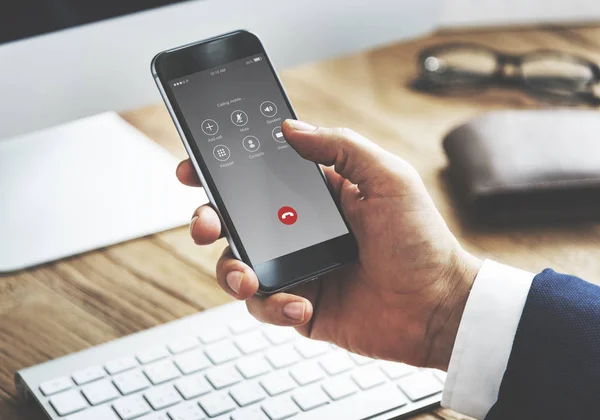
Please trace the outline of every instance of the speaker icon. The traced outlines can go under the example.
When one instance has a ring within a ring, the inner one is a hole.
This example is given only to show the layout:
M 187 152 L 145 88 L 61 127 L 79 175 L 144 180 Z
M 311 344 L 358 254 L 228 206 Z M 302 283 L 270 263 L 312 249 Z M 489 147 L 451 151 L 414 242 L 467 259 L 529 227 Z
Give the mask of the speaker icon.
M 275 104 L 273 102 L 269 101 L 264 101 L 260 106 L 260 110 L 262 114 L 266 117 L 270 118 L 275 116 L 277 113 L 277 108 Z

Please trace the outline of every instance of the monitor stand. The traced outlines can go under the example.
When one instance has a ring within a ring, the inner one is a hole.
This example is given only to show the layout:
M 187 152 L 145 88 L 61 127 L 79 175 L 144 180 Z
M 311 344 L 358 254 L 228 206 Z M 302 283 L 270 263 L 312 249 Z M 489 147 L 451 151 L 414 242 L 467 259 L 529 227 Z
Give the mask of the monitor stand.
M 0 272 L 9 272 L 41 264 L 172 228 L 189 223 L 193 210 L 207 201 L 203 190 L 183 187 L 175 179 L 175 170 L 178 160 L 114 113 L 105 113 L 41 131 L 0 141 Z

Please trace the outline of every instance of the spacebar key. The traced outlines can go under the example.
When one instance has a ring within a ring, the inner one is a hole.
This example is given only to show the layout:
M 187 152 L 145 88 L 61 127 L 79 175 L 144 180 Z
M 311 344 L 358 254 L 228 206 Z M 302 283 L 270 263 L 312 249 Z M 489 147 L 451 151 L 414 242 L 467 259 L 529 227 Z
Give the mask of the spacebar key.
M 64 420 L 120 420 L 113 410 L 109 406 L 105 405 L 89 409 L 72 415 L 65 418 Z
M 337 418 L 349 420 L 359 420 L 371 417 L 398 408 L 407 404 L 407 399 L 404 395 L 394 384 L 389 383 L 364 392 L 362 392 L 352 397 L 347 398 L 300 415 L 294 418 L 295 420 L 310 419 L 328 419 Z

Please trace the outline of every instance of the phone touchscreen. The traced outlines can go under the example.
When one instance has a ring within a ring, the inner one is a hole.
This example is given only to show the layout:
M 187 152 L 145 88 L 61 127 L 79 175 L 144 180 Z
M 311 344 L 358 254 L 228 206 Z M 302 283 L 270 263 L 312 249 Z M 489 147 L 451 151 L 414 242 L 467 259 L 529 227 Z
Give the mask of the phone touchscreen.
M 275 75 L 264 54 L 258 54 L 169 81 L 166 87 L 170 89 L 190 131 L 204 163 L 219 193 L 252 265 L 257 265 L 350 233 L 316 165 L 302 158 L 286 141 L 281 129 L 282 122 L 292 115 Z

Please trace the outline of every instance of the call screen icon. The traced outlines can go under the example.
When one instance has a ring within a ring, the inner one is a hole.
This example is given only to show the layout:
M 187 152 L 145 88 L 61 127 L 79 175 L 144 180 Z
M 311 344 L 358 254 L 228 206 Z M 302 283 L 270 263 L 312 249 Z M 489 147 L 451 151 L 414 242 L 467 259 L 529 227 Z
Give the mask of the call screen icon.
M 284 206 L 279 209 L 278 213 L 278 217 L 281 222 L 282 223 L 286 225 L 292 225 L 297 221 L 298 217 L 296 210 L 291 207 L 287 206 Z

